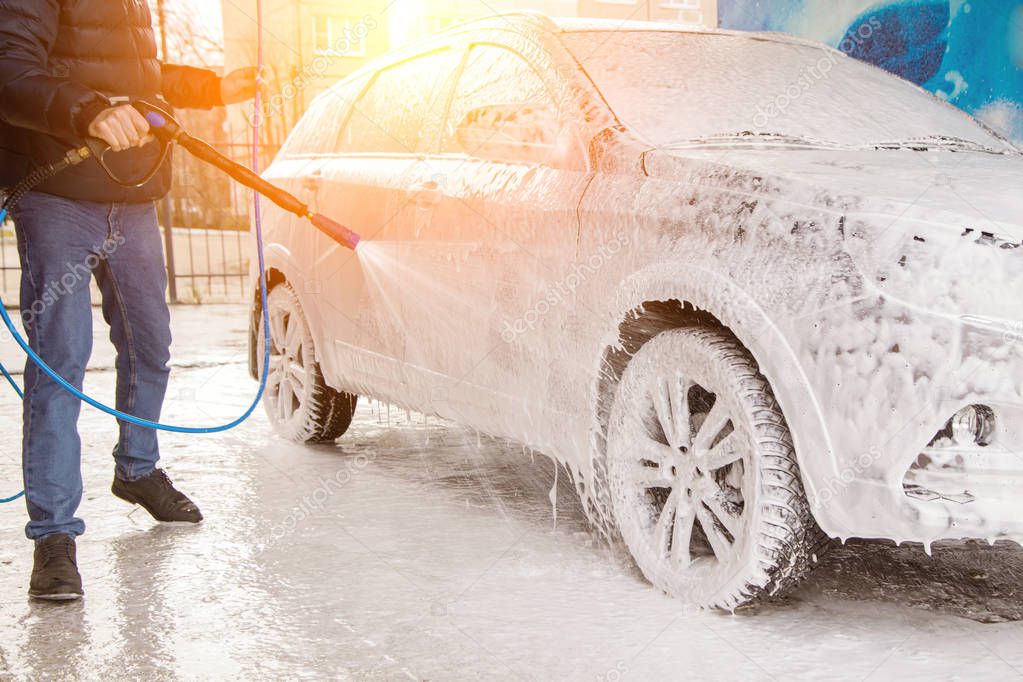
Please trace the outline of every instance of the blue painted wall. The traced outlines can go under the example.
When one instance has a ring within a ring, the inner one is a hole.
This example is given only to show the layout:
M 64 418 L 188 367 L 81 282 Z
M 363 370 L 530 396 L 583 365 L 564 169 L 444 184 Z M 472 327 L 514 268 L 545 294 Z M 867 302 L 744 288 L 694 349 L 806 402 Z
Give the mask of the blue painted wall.
M 1018 142 L 1023 140 L 1023 0 L 718 0 L 720 26 L 731 29 L 788 32 L 823 41 L 853 56 L 880 66 L 928 89 L 974 115 Z

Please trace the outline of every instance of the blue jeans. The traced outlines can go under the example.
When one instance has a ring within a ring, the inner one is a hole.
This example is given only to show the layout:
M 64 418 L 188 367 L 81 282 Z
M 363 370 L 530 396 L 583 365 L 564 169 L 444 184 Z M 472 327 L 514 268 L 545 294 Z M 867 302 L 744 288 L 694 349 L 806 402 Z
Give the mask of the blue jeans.
M 102 295 L 102 308 L 116 352 L 116 408 L 148 420 L 159 420 L 169 373 L 170 320 L 165 295 L 167 281 L 160 233 L 153 204 L 106 204 L 75 201 L 40 193 L 29 193 L 13 210 L 22 269 L 20 300 L 22 317 L 31 347 L 61 376 L 80 389 L 93 346 L 90 280 L 94 275 Z M 25 367 L 23 426 L 23 472 L 29 518 L 25 533 L 32 540 L 56 533 L 83 534 L 85 523 L 75 515 L 82 497 L 81 443 L 76 426 L 81 404 L 29 361 Z M 156 431 L 119 421 L 119 438 L 114 450 L 115 476 L 132 481 L 153 472 L 159 456 Z

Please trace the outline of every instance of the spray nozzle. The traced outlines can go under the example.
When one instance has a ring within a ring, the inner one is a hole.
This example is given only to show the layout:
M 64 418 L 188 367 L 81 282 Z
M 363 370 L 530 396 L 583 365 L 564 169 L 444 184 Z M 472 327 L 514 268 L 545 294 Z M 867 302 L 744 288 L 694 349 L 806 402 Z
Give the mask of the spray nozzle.
M 358 234 L 346 227 L 322 215 L 311 213 L 307 217 L 313 225 L 336 241 L 348 248 L 354 251 L 362 239 Z

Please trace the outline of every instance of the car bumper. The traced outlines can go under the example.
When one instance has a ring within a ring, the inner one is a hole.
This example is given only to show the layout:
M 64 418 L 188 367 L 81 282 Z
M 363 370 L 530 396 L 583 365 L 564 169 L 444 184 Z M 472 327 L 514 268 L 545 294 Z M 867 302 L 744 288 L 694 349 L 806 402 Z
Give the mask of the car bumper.
M 808 319 L 814 325 L 797 333 L 817 337 L 800 348 L 829 433 L 834 469 L 825 480 L 806 481 L 811 504 L 823 529 L 833 536 L 879 538 L 927 543 L 945 539 L 977 538 L 1023 542 L 1023 330 L 1019 325 L 975 318 L 931 314 L 877 295 Z M 948 437 L 951 417 L 981 405 L 992 417 L 991 432 L 977 443 L 963 436 L 960 443 Z

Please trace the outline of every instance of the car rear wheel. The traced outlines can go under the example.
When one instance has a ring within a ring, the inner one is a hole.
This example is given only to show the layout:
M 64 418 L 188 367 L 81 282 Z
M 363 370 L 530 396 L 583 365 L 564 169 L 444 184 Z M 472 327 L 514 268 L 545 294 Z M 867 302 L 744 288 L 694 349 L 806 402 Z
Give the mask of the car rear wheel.
M 619 382 L 610 415 L 606 455 L 608 484 L 617 527 L 643 573 L 654 585 L 690 604 L 732 609 L 793 584 L 809 569 L 824 538 L 813 520 L 804 493 L 788 428 L 770 387 L 747 350 L 726 330 L 696 326 L 663 331 L 640 348 L 629 362 Z
M 276 285 L 268 294 L 267 301 L 270 324 L 271 353 L 264 402 L 265 409 L 276 431 L 289 440 L 311 443 L 333 441 L 345 433 L 351 424 L 358 396 L 332 389 L 326 384 L 316 358 L 312 333 L 297 296 L 291 286 L 287 282 Z M 258 366 L 261 373 L 264 348 L 263 322 L 261 318 L 257 334 L 258 352 Z

